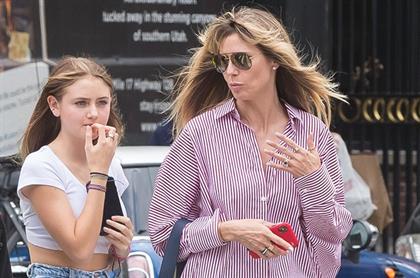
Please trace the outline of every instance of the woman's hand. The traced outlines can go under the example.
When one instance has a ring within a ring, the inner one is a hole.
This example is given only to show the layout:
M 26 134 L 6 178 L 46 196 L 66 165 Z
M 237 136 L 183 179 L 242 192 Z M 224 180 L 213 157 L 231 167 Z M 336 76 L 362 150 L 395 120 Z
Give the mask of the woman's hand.
M 307 140 L 308 144 L 308 148 L 307 150 L 301 147 L 289 138 L 279 133 L 274 134 L 282 141 L 285 142 L 288 147 L 283 146 L 277 143 L 267 140 L 268 145 L 274 148 L 274 150 L 265 149 L 264 152 L 272 157 L 278 159 L 281 163 L 275 163 L 270 161 L 266 164 L 277 169 L 286 171 L 292 174 L 296 178 L 304 176 L 310 174 L 314 172 L 320 168 L 321 164 L 320 158 L 313 140 L 313 133 L 309 134 Z
M 133 226 L 131 221 L 128 217 L 122 216 L 112 216 L 112 220 L 107 219 L 106 223 L 114 228 L 113 229 L 106 227 L 103 228 L 108 235 L 105 236 L 112 245 L 115 250 L 115 254 L 120 258 L 126 258 L 128 255 L 130 250 L 130 246 L 133 236 Z
M 224 241 L 237 241 L 243 245 L 249 250 L 257 254 L 264 259 L 268 259 L 287 254 L 287 250 L 292 251 L 293 247 L 287 242 L 272 232 L 269 228 L 273 223 L 266 222 L 260 219 L 244 219 L 240 220 L 233 220 L 219 223 L 218 230 L 221 237 Z M 277 247 L 274 243 L 283 248 L 283 249 Z
M 95 123 L 91 126 L 86 126 L 85 147 L 85 151 L 88 164 L 91 172 L 98 172 L 107 174 L 118 143 L 119 142 L 118 137 L 119 136 L 114 127 L 107 126 Z M 93 145 L 92 133 L 98 134 L 97 143 Z

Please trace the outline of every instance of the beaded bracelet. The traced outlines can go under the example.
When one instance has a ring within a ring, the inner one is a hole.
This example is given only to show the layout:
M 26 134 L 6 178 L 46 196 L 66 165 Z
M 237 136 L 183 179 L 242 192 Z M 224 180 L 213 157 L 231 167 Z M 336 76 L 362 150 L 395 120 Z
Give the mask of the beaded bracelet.
M 86 185 L 86 188 L 87 192 L 92 189 L 92 190 L 96 190 L 101 191 L 105 193 L 106 191 L 106 186 L 101 185 L 97 184 L 93 184 L 89 181 Z

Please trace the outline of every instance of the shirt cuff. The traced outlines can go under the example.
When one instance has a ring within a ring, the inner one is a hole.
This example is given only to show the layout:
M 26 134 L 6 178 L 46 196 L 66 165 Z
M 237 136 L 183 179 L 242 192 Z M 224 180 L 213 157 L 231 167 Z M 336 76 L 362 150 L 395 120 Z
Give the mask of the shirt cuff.
M 225 221 L 224 216 L 219 209 L 216 209 L 212 217 L 205 217 L 199 218 L 195 220 L 187 225 L 185 230 L 186 234 L 186 242 L 188 243 L 190 251 L 194 253 L 200 252 L 218 247 L 227 244 L 226 242 L 221 239 L 218 230 L 218 226 L 219 222 Z
M 301 195 L 302 205 L 305 208 L 312 209 L 318 207 L 323 207 L 323 205 L 334 199 L 335 189 L 334 185 L 329 175 L 325 165 L 321 163 L 321 167 L 313 173 L 295 179 L 295 183 L 300 194 Z

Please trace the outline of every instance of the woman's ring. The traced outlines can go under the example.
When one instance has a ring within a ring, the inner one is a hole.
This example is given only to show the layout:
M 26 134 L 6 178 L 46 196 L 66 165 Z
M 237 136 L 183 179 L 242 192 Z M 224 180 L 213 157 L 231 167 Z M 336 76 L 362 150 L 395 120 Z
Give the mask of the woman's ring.
M 267 247 L 265 248 L 261 251 L 261 254 L 265 256 L 269 249 Z
M 287 168 L 289 165 L 289 160 L 290 159 L 286 158 L 285 159 L 283 162 L 283 167 Z
M 298 153 L 299 151 L 299 147 L 297 146 L 293 148 L 293 151 L 294 153 Z

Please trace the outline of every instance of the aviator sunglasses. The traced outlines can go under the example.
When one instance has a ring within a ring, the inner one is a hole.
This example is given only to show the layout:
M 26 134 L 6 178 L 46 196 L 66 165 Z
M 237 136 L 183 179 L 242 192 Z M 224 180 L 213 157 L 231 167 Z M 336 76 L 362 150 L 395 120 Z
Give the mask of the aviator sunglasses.
M 252 67 L 251 57 L 250 55 L 244 52 L 233 52 L 235 53 L 220 55 L 222 54 L 214 55 L 211 60 L 217 72 L 221 73 L 225 72 L 229 64 L 230 60 L 234 66 L 241 70 L 248 70 Z

